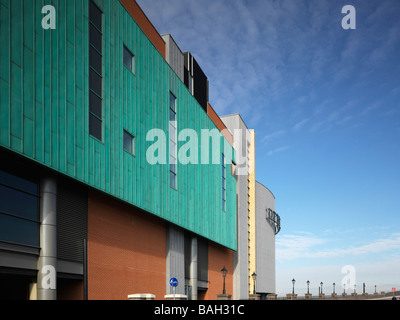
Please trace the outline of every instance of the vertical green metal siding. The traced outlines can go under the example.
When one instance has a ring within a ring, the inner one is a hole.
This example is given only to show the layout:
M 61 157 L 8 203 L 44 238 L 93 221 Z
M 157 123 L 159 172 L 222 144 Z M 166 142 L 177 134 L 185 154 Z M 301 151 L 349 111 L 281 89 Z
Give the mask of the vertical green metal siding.
M 148 130 L 156 128 L 163 130 L 168 140 L 169 92 L 173 92 L 177 99 L 177 120 L 178 130 L 189 128 L 196 131 L 200 140 L 200 129 L 217 129 L 213 123 L 184 85 L 135 22 L 118 0 L 95 0 L 103 12 L 103 71 L 103 142 L 89 136 L 88 124 L 89 84 L 88 78 L 89 68 L 88 1 L 78 0 L 29 1 L 23 0 L 0 0 L 0 93 L 0 145 L 134 205 L 182 227 L 232 249 L 236 249 L 236 181 L 227 168 L 227 211 L 222 212 L 221 165 L 177 165 L 177 191 L 169 187 L 169 165 L 150 165 L 146 160 L 146 150 L 153 143 L 145 141 Z M 57 13 L 55 30 L 43 30 L 41 26 L 43 15 L 41 11 L 45 4 L 53 4 Z M 136 157 L 123 151 L 123 132 L 124 128 L 136 136 Z M 124 43 L 135 56 L 135 75 L 123 66 L 123 47 Z M 221 145 L 220 154 L 224 151 Z

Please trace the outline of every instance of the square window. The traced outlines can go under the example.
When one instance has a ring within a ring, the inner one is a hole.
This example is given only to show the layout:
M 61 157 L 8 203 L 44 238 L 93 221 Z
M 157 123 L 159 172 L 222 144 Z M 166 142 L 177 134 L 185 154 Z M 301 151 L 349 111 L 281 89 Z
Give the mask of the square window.
M 134 73 L 134 56 L 124 45 L 123 52 L 123 61 L 125 66 L 133 73 Z
M 132 155 L 135 155 L 135 139 L 133 135 L 124 130 L 123 135 L 123 147 L 125 151 Z

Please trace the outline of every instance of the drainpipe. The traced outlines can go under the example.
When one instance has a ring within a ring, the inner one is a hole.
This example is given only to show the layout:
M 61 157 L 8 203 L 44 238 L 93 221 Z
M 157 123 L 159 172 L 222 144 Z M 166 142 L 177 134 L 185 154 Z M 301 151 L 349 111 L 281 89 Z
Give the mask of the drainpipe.
M 192 288 L 192 300 L 197 300 L 198 298 L 197 279 L 198 261 L 197 252 L 198 254 L 197 238 L 192 236 L 191 241 L 191 253 L 190 274 L 190 284 Z
M 37 288 L 37 300 L 56 300 L 57 298 L 56 284 L 57 274 L 57 244 L 56 221 L 56 211 L 57 183 L 55 177 L 47 177 L 41 180 L 40 189 L 40 249 L 41 247 L 38 263 Z

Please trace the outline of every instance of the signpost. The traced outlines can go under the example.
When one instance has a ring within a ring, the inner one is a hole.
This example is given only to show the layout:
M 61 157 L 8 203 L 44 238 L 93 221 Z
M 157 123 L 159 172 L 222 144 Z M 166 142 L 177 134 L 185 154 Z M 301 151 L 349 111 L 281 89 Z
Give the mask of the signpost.
M 173 289 L 174 301 L 175 299 L 176 287 L 178 286 L 178 282 L 177 278 L 173 277 L 172 277 L 169 282 Z

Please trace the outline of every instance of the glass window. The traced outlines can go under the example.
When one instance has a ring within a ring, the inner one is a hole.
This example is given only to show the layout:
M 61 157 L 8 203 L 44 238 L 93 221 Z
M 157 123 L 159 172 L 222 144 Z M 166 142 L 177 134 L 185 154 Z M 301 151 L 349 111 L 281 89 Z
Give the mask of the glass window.
M 17 189 L 25 192 L 37 195 L 39 194 L 38 185 L 37 183 L 30 181 L 0 170 L 0 184 L 6 185 Z
M 39 188 L 38 184 L 2 171 L 0 171 L 0 240 L 4 241 L 35 246 L 39 246 Z
M 133 73 L 134 73 L 134 56 L 124 45 L 123 52 L 123 61 L 125 66 Z
M 176 112 L 176 98 L 170 91 L 170 109 Z
M 101 75 L 102 75 L 102 55 L 92 46 L 90 46 L 90 65 L 95 71 Z
M 169 122 L 169 148 L 170 170 L 170 185 L 172 188 L 176 188 L 176 180 L 177 168 L 176 164 L 177 144 L 177 138 L 176 115 L 176 98 L 170 91 L 170 96 L 169 107 L 170 111 Z
M 135 146 L 134 141 L 135 139 L 133 135 L 124 130 L 123 137 L 123 146 L 124 150 L 133 155 L 135 155 Z
M 91 22 L 101 31 L 102 31 L 102 13 L 100 9 L 91 1 L 89 3 L 89 17 Z
M 102 36 L 101 32 L 98 31 L 97 28 L 90 24 L 89 29 L 89 40 L 91 45 L 95 47 L 101 54 L 102 52 Z
M 97 117 L 91 113 L 89 113 L 89 130 L 90 134 L 99 140 L 102 140 L 102 121 Z
M 39 203 L 38 197 L 33 195 L 29 194 L 1 185 L 0 186 L 0 212 L 25 218 L 33 220 L 38 221 L 38 207 Z
M 176 174 L 172 172 L 170 172 L 170 186 L 175 189 L 176 187 Z
M 102 117 L 102 99 L 92 91 L 90 89 L 89 94 L 89 108 L 90 112 L 91 112 L 99 118 L 101 119 Z
M 102 65 L 103 61 L 102 52 L 102 11 L 91 1 L 89 1 L 89 80 L 89 134 L 101 141 L 102 139 L 102 92 L 103 83 L 102 74 Z
M 222 167 L 222 208 L 225 212 L 226 208 L 226 171 L 225 158 L 223 153 L 221 157 Z
M 102 96 L 102 79 L 91 67 L 90 70 L 90 76 L 89 80 L 90 84 L 90 89 L 100 96 Z
M 15 243 L 29 245 L 39 247 L 39 222 L 34 222 L 11 216 L 0 214 L 0 238 L 1 240 Z

